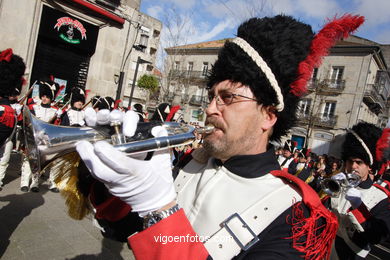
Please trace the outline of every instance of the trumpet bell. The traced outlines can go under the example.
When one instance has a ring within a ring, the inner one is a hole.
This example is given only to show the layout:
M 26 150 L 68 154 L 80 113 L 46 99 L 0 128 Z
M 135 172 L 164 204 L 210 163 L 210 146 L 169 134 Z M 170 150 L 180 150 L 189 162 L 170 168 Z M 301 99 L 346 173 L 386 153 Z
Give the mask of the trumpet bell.
M 32 172 L 37 173 L 53 160 L 65 154 L 75 151 L 75 146 L 77 141 L 84 140 L 95 142 L 99 140 L 103 140 L 110 137 L 107 133 L 88 127 L 69 127 L 50 124 L 39 119 L 32 114 L 28 108 L 24 108 L 23 111 L 23 125 L 25 140 L 26 155 L 29 161 Z

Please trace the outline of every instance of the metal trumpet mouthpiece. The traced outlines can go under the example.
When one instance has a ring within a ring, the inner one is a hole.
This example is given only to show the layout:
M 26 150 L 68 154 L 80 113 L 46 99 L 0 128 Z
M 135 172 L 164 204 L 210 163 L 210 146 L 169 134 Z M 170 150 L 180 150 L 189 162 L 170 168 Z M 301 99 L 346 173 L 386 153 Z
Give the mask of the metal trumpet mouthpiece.
M 198 134 L 207 134 L 211 133 L 214 129 L 215 127 L 212 125 L 206 125 L 205 127 L 199 128 L 194 131 Z

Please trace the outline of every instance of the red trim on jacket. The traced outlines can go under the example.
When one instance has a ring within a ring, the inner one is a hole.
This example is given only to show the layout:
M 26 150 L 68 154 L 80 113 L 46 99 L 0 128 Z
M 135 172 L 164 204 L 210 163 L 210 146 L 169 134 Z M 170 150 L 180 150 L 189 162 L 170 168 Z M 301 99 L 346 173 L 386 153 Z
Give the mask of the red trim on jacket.
M 390 198 L 390 189 L 389 191 L 390 183 L 388 181 L 384 180 L 385 184 L 386 182 L 386 187 L 384 187 L 379 184 L 375 183 L 373 184 L 374 186 L 382 191 Z
M 0 117 L 0 123 L 10 128 L 13 128 L 15 124 L 15 111 L 11 106 L 5 105 L 0 105 L 5 108 L 4 109 L 2 114 Z
M 114 222 L 118 221 L 127 216 L 131 211 L 131 206 L 127 204 L 121 200 L 117 197 L 110 194 L 110 197 L 103 202 L 99 204 L 97 204 L 96 199 L 94 188 L 95 185 L 92 185 L 90 195 L 90 200 L 96 211 L 95 217 L 98 219 L 104 219 L 109 221 Z
M 372 216 L 368 209 L 364 203 L 361 203 L 359 207 L 355 209 L 348 211 L 351 212 L 353 214 L 360 224 L 364 222 L 370 218 Z
M 155 260 L 159 259 L 163 260 L 168 259 L 207 259 L 209 254 L 203 244 L 199 239 L 185 215 L 184 210 L 181 209 L 167 218 L 148 228 L 141 232 L 129 237 L 128 241 L 132 249 L 136 259 L 146 259 Z

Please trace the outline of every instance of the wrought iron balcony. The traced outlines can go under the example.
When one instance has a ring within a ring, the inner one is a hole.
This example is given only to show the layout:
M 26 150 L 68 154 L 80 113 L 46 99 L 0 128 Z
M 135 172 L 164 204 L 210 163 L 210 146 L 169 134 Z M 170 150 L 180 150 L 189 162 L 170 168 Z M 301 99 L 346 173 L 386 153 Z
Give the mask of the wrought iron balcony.
M 204 104 L 206 104 L 207 100 L 207 97 L 198 95 L 192 95 L 190 101 L 188 102 L 192 105 L 200 106 Z
M 379 112 L 383 110 L 386 106 L 386 103 L 382 96 L 380 94 L 379 87 L 375 84 L 367 84 L 364 92 L 364 96 L 363 100 L 370 108 L 374 110 L 374 112 Z
M 337 120 L 338 116 L 336 115 L 318 114 L 312 118 L 314 125 L 327 128 L 334 128 L 337 122 Z
M 339 94 L 343 92 L 345 88 L 345 80 L 326 79 L 318 83 L 318 89 L 320 93 L 327 94 L 325 93 L 332 94 Z
M 298 123 L 303 124 L 309 124 L 310 120 L 310 116 L 309 114 L 301 113 L 298 112 L 297 115 Z
M 204 73 L 204 71 L 183 70 L 170 70 L 169 75 L 169 77 L 173 79 L 178 78 L 196 79 L 200 79 L 205 80 L 206 78 L 206 73 Z

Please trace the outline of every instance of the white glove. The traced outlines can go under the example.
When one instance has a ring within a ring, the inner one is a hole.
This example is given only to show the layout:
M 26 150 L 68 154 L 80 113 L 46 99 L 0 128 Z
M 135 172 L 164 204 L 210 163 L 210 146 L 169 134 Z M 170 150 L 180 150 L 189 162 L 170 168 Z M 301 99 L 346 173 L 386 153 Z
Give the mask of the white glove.
M 84 119 L 87 125 L 90 126 L 96 126 L 97 118 L 97 114 L 95 110 L 91 107 L 87 107 L 84 112 Z
M 137 113 L 131 110 L 130 110 L 126 112 L 123 118 L 123 122 L 122 129 L 124 135 L 130 137 L 132 137 L 135 133 L 137 126 L 138 120 L 139 122 L 139 117 Z
M 58 109 L 56 112 L 57 117 L 59 118 L 62 114 L 63 113 L 62 109 Z
M 109 115 L 109 119 L 110 123 L 117 122 L 122 123 L 123 121 L 124 113 L 119 110 L 115 109 L 116 110 L 112 110 Z
M 109 118 L 110 114 L 110 110 L 106 109 L 102 109 L 98 111 L 96 115 L 97 115 L 97 119 L 96 123 L 99 125 L 106 125 L 110 124 L 110 120 Z
M 346 200 L 348 200 L 353 208 L 355 209 L 359 207 L 360 206 L 362 202 L 361 197 L 361 193 L 358 189 L 354 188 L 349 188 L 351 189 L 348 189 L 345 195 Z
M 112 194 L 120 198 L 132 207 L 133 211 L 137 212 L 142 217 L 151 212 L 159 209 L 176 199 L 176 194 L 173 182 L 169 150 L 160 151 L 155 153 L 151 160 L 145 161 L 134 159 L 119 151 L 105 141 L 98 142 L 94 145 L 86 141 L 80 141 L 76 147 L 78 152 L 93 176 L 103 182 L 110 192 Z M 151 131 L 159 136 L 166 135 L 166 130 L 161 127 L 156 127 Z
M 15 111 L 16 115 L 19 116 L 21 112 L 23 106 L 21 104 L 17 103 L 13 104 L 11 104 L 11 106 Z
M 335 175 L 332 176 L 331 179 L 337 181 L 343 181 L 347 179 L 346 175 L 345 174 L 341 172 L 342 173 L 339 173 Z

